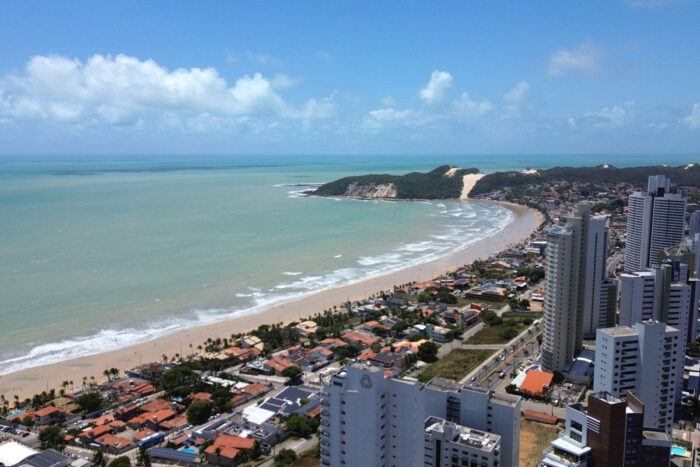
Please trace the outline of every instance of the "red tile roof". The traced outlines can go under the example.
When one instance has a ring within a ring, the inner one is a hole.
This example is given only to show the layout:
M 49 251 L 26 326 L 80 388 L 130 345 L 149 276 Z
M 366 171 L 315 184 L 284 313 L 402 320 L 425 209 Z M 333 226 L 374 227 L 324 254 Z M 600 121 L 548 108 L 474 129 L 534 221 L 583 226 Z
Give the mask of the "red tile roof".
M 530 370 L 526 376 L 520 387 L 520 391 L 535 395 L 542 396 L 551 386 L 554 375 L 553 373 L 545 372 L 537 370 Z

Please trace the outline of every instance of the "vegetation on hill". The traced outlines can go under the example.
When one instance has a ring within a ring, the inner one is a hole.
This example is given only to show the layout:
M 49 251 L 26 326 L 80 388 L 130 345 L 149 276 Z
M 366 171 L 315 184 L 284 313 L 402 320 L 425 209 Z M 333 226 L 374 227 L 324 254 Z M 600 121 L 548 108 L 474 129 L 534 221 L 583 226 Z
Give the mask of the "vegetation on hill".
M 473 196 L 508 187 L 512 188 L 534 184 L 541 184 L 558 180 L 575 181 L 589 183 L 620 183 L 624 182 L 645 187 L 650 175 L 664 175 L 669 176 L 675 185 L 684 186 L 700 187 L 700 165 L 678 167 L 662 166 L 633 167 L 623 168 L 600 165 L 593 167 L 557 167 L 539 171 L 535 174 L 525 174 L 521 172 L 498 172 L 489 174 L 479 179 L 469 194 Z
M 375 186 L 393 183 L 397 189 L 396 199 L 440 199 L 459 198 L 463 187 L 463 175 L 479 173 L 477 168 L 457 169 L 452 176 L 444 175 L 452 168 L 446 164 L 426 173 L 414 172 L 403 175 L 394 175 L 382 174 L 346 177 L 323 185 L 313 193 L 320 196 L 343 196 L 347 191 L 349 186 L 355 184 L 359 186 Z

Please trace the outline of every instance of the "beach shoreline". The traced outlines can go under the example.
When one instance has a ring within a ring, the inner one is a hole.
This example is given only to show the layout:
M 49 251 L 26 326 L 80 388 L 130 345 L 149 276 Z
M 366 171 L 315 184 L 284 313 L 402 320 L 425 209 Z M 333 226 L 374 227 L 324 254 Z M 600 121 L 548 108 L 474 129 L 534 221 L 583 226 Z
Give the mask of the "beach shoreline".
M 513 218 L 509 224 L 497 233 L 441 258 L 413 266 L 381 276 L 320 292 L 295 301 L 276 305 L 258 313 L 233 318 L 173 333 L 142 343 L 115 350 L 25 369 L 0 376 L 0 393 L 9 398 L 17 395 L 22 399 L 47 390 L 60 388 L 62 381 L 72 381 L 77 385 L 84 377 L 102 379 L 101 375 L 106 368 L 117 368 L 124 370 L 145 363 L 162 360 L 162 354 L 171 357 L 176 354 L 186 355 L 209 338 L 227 337 L 235 333 L 248 332 L 263 324 L 287 323 L 304 318 L 349 301 L 361 300 L 382 291 L 391 289 L 395 286 L 415 281 L 429 280 L 480 258 L 486 258 L 502 250 L 508 246 L 526 239 L 542 223 L 542 214 L 535 210 L 511 203 L 490 201 L 512 211 Z

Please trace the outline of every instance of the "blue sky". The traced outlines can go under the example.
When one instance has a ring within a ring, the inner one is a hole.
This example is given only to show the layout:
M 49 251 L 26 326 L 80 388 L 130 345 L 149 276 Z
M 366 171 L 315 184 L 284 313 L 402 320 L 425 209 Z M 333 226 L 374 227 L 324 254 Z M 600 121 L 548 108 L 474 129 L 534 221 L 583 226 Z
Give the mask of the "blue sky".
M 648 153 L 697 155 L 700 148 L 700 0 L 621 0 L 601 2 L 123 2 L 0 2 L 0 154 L 495 154 Z

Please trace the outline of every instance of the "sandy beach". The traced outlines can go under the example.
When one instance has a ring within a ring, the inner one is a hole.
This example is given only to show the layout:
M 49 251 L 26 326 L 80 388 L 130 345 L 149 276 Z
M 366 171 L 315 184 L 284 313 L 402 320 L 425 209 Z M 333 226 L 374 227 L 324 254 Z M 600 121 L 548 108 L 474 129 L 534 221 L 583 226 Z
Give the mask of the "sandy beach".
M 228 320 L 175 333 L 144 343 L 105 353 L 82 357 L 28 369 L 0 376 L 0 393 L 11 399 L 15 394 L 24 398 L 51 388 L 58 390 L 63 380 L 71 380 L 77 384 L 84 377 L 94 376 L 99 381 L 103 379 L 102 373 L 105 369 L 115 367 L 123 370 L 144 363 L 160 360 L 162 355 L 173 356 L 176 352 L 182 355 L 190 353 L 190 344 L 195 348 L 209 338 L 224 337 L 254 329 L 262 324 L 294 321 L 351 300 L 358 300 L 400 284 L 431 279 L 445 272 L 480 258 L 486 258 L 509 245 L 527 238 L 541 223 L 541 213 L 512 203 L 499 203 L 513 212 L 513 220 L 504 230 L 493 236 L 483 239 L 464 249 L 442 258 L 369 280 L 321 292 L 294 302 L 274 306 L 260 313 L 234 318 Z

